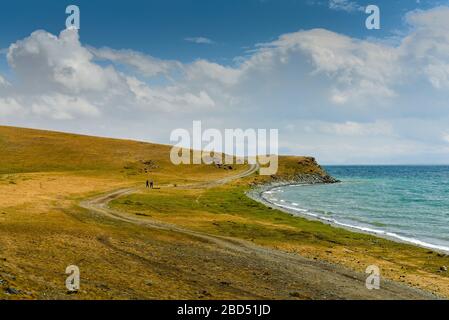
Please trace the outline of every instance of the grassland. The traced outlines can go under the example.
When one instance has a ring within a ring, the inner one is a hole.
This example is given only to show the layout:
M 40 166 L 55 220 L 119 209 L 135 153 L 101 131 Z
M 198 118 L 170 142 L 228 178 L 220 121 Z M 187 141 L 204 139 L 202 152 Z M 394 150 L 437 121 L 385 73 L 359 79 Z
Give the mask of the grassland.
M 244 260 L 203 237 L 156 228 L 144 228 L 140 225 L 112 219 L 79 207 L 78 203 L 83 199 L 116 189 L 140 185 L 148 178 L 152 178 L 161 189 L 140 191 L 114 200 L 110 206 L 128 216 L 144 221 L 158 221 L 204 234 L 243 240 L 251 243 L 319 261 L 335 263 L 363 273 L 367 265 L 375 264 L 381 267 L 383 277 L 449 297 L 449 278 L 447 272 L 440 272 L 440 266 L 449 265 L 449 257 L 431 251 L 370 236 L 355 233 L 299 218 L 266 207 L 246 197 L 245 193 L 252 185 L 270 180 L 255 175 L 224 185 L 211 188 L 182 188 L 182 185 L 216 180 L 244 171 L 246 166 L 236 166 L 230 170 L 209 166 L 174 166 L 169 162 L 169 146 L 16 128 L 0 127 L 0 298 L 17 299 L 162 299 L 185 298 L 201 299 L 224 298 L 314 298 L 317 292 L 301 293 L 301 286 L 292 281 L 287 286 L 283 272 L 251 260 Z M 279 177 L 287 178 L 296 174 L 325 174 L 310 158 L 281 156 Z M 66 267 L 71 264 L 79 265 L 82 275 L 82 289 L 75 295 L 67 294 L 64 285 Z

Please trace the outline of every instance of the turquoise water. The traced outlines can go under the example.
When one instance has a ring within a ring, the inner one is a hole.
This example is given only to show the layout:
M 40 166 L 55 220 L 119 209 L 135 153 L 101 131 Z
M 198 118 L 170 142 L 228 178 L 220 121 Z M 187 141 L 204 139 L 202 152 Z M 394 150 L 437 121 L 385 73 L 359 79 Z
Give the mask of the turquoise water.
M 430 248 L 443 250 L 449 252 L 449 166 L 331 166 L 325 168 L 332 176 L 341 180 L 340 184 L 290 186 L 277 188 L 265 193 L 264 197 L 272 203 L 288 208 L 301 215 L 308 215 L 340 225 L 383 235 Z

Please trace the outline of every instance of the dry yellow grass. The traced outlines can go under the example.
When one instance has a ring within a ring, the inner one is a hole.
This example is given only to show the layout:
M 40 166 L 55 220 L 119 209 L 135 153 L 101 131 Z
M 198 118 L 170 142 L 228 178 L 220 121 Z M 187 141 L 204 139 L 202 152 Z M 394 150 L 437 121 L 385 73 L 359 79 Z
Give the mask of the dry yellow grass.
M 120 249 L 111 249 L 115 240 L 122 246 L 137 247 L 147 245 L 147 237 L 162 247 L 167 243 L 176 248 L 178 241 L 187 246 L 189 239 L 176 235 L 169 235 L 163 232 L 141 230 L 131 225 L 122 225 L 93 216 L 76 206 L 80 199 L 121 187 L 139 184 L 143 185 L 146 179 L 153 179 L 157 185 L 192 183 L 222 178 L 243 170 L 245 166 L 234 166 L 234 170 L 226 170 L 204 165 L 186 166 L 173 166 L 169 158 L 169 146 L 27 129 L 6 127 L 0 127 L 0 286 L 0 298 L 167 298 L 184 296 L 173 293 L 167 294 L 165 289 L 151 290 L 144 284 L 146 272 L 155 281 L 149 269 L 140 265 L 133 279 L 127 275 L 136 262 Z M 89 274 L 95 279 L 102 279 L 115 289 L 108 290 L 99 280 L 93 280 L 92 284 L 84 277 L 84 290 L 75 296 L 66 295 L 64 268 L 73 263 L 81 267 L 84 275 Z M 19 290 L 20 295 L 8 295 L 2 290 L 10 287 Z M 122 282 L 115 286 L 111 285 L 120 278 Z

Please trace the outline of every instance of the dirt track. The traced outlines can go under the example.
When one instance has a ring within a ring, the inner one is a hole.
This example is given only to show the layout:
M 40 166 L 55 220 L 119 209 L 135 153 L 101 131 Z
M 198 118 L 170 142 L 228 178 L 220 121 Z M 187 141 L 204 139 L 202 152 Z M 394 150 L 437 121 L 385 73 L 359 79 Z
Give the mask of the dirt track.
M 122 196 L 137 192 L 137 188 L 128 188 L 119 190 L 91 199 L 81 202 L 80 206 L 109 218 L 128 223 L 139 225 L 145 228 L 168 231 L 194 238 L 213 247 L 216 254 L 215 263 L 223 268 L 219 261 L 224 261 L 227 268 L 234 268 L 237 274 L 242 268 L 258 271 L 263 270 L 264 279 L 257 280 L 252 283 L 240 283 L 238 288 L 232 288 L 250 293 L 245 295 L 253 298 L 282 299 L 296 298 L 303 299 L 435 299 L 436 297 L 428 293 L 396 283 L 388 281 L 381 281 L 381 290 L 368 290 L 365 286 L 366 275 L 355 272 L 336 265 L 304 258 L 296 254 L 291 254 L 269 248 L 258 246 L 250 242 L 238 239 L 217 236 L 193 231 L 176 226 L 145 218 L 141 218 L 114 210 L 108 207 L 109 202 Z M 192 185 L 180 186 L 180 188 L 207 188 L 227 183 L 233 180 L 247 176 L 257 171 L 258 167 L 254 165 L 244 172 L 234 176 L 210 182 Z M 198 274 L 198 278 L 207 281 L 209 276 L 211 282 L 217 281 L 218 274 Z M 205 249 L 201 245 L 194 249 L 196 254 L 200 255 Z M 166 247 L 172 256 L 174 253 L 170 247 Z M 184 254 L 178 259 L 190 259 Z M 220 298 L 220 296 L 208 297 L 211 298 Z M 196 259 L 192 257 L 192 262 Z

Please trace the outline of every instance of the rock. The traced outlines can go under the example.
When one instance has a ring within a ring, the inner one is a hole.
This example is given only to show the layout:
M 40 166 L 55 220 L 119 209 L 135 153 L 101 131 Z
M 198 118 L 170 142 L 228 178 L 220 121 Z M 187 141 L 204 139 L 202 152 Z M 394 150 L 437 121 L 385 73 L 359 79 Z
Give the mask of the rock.
M 12 295 L 16 295 L 20 294 L 20 291 L 14 288 L 10 287 L 8 287 L 5 291 L 6 294 Z
M 77 291 L 67 291 L 66 294 L 69 295 L 75 295 L 79 292 Z
M 440 271 L 447 272 L 448 268 L 447 270 L 447 266 L 441 266 L 440 269 Z
M 99 284 L 97 284 L 96 287 L 101 289 L 104 290 L 108 290 L 110 289 L 107 284 L 101 283 Z
M 149 160 L 145 160 L 147 161 L 142 160 L 141 163 L 146 166 L 149 167 L 145 169 L 149 170 L 148 169 L 148 168 L 150 169 L 155 169 L 159 168 L 159 167 L 156 162 L 157 161 Z
M 16 281 L 16 277 L 15 276 L 8 273 L 3 273 L 3 276 L 8 278 L 14 281 L 15 279 Z
M 296 298 L 300 298 L 301 296 L 301 294 L 297 292 L 293 292 L 289 293 L 290 296 Z
M 152 281 L 148 280 L 146 280 L 145 283 L 146 286 L 152 286 L 153 285 Z
M 200 294 L 200 297 L 210 296 L 209 297 L 213 295 L 211 294 L 206 290 L 202 290 L 199 294 Z

